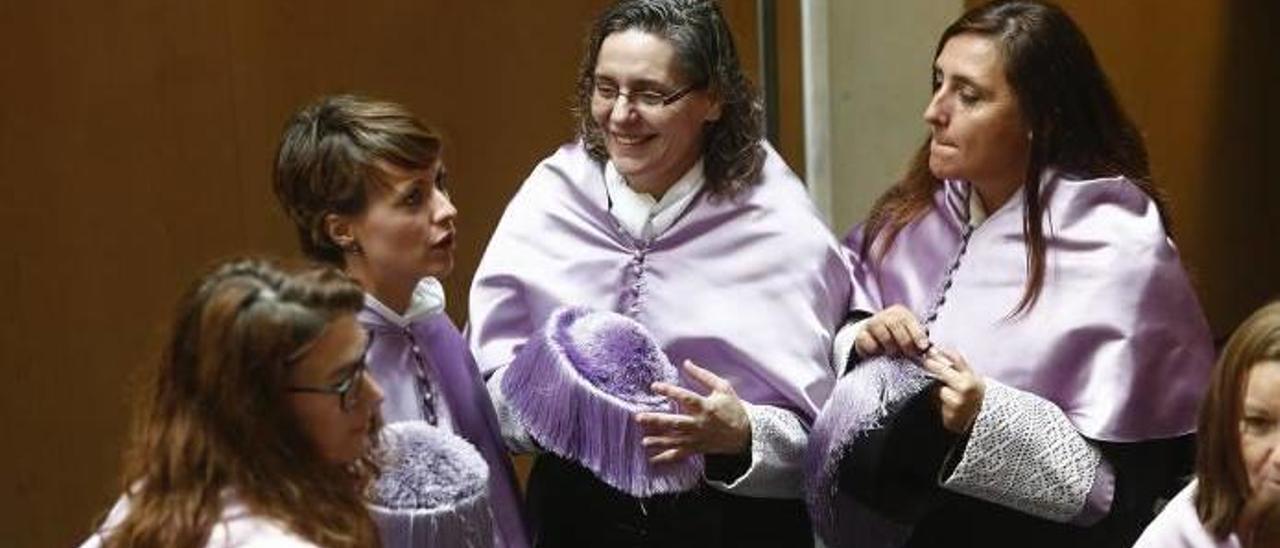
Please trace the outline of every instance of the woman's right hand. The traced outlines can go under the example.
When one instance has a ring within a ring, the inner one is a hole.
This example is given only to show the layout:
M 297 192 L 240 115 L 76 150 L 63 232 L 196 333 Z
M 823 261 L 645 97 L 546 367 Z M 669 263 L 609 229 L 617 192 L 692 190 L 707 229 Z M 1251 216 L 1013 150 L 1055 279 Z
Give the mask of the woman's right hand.
M 856 351 L 861 358 L 884 354 L 910 357 L 919 356 L 930 347 L 928 336 L 920 322 L 910 310 L 901 305 L 893 305 L 870 317 L 861 332 L 856 336 L 854 346 Z

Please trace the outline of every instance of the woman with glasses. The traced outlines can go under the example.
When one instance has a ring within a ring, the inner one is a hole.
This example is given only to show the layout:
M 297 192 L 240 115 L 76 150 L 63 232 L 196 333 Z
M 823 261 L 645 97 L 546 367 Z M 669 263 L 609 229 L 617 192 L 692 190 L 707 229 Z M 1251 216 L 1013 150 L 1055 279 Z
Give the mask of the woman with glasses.
M 479 449 L 490 469 L 490 494 L 500 546 L 528 546 L 518 491 L 489 398 L 464 339 L 446 313 L 441 279 L 453 269 L 457 211 L 449 199 L 439 137 L 399 104 L 352 96 L 331 96 L 300 109 L 287 124 L 277 154 L 273 190 L 297 230 L 303 252 L 312 259 L 340 267 L 365 288 L 366 294 L 358 319 L 369 333 L 368 370 L 387 393 L 381 411 L 385 421 L 422 420 L 465 438 Z
M 470 343 L 490 385 L 509 445 L 518 450 L 535 450 L 501 396 L 502 377 L 530 340 L 559 306 L 574 305 L 623 313 L 647 327 L 673 364 L 683 364 L 685 388 L 656 383 L 652 391 L 679 402 L 680 414 L 637 414 L 654 465 L 705 456 L 705 481 L 692 492 L 638 499 L 613 489 L 579 465 L 549 453 L 538 454 L 531 474 L 528 497 L 538 545 L 805 546 L 813 540 L 801 500 L 799 468 L 811 420 L 833 381 L 827 344 L 848 307 L 849 271 L 838 244 L 816 214 L 803 185 L 762 138 L 762 112 L 757 95 L 741 71 L 729 30 L 716 3 L 705 0 L 635 0 L 616 3 L 595 20 L 579 71 L 576 108 L 580 141 L 561 148 L 537 166 L 508 206 L 485 253 L 471 288 Z
M 206 276 L 182 299 L 166 351 L 139 404 L 123 479 L 125 494 L 85 546 L 285 546 L 364 547 L 377 545 L 378 534 L 365 506 L 364 491 L 379 469 L 372 458 L 383 391 L 364 373 L 367 336 L 355 318 L 363 299 L 362 291 L 341 273 L 328 269 L 289 274 L 261 261 L 240 261 L 224 264 Z
M 1245 320 L 1228 341 L 1213 373 L 1206 398 L 1200 410 L 1197 437 L 1196 479 L 1168 503 L 1139 539 L 1136 548 L 1280 547 L 1280 302 L 1274 302 L 1258 310 Z

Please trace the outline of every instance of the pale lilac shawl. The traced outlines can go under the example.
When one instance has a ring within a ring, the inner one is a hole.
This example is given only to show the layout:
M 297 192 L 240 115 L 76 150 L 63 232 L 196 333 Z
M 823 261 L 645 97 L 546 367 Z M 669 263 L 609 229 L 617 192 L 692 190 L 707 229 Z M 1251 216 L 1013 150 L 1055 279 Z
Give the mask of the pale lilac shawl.
M 769 147 L 761 184 L 746 189 L 733 199 L 716 199 L 704 190 L 669 229 L 650 242 L 638 242 L 621 229 L 609 211 L 602 164 L 588 156 L 579 143 L 565 146 L 537 166 L 506 209 L 475 275 L 470 298 L 469 338 L 475 357 L 486 374 L 511 362 L 530 334 L 560 305 L 575 305 L 624 313 L 646 326 L 673 364 L 689 359 L 729 380 L 745 401 L 788 408 L 810 421 L 831 391 L 834 375 L 829 365 L 832 335 L 848 310 L 850 290 L 848 263 L 834 237 L 818 217 L 804 186 Z
M 1126 178 L 1074 179 L 1049 170 L 1041 181 L 1041 197 L 1046 201 L 1047 267 L 1043 292 L 1031 312 L 1010 317 L 1024 290 L 1027 273 L 1023 229 L 1023 196 L 1021 190 L 976 228 L 930 336 L 940 347 L 958 350 L 977 372 L 1013 387 L 1032 392 L 1057 404 L 1082 434 L 1093 439 L 1122 442 L 1179 436 L 1194 431 L 1197 409 L 1214 357 L 1210 332 L 1190 282 L 1152 200 Z M 862 226 L 855 227 L 846 241 L 854 264 L 855 303 L 873 310 L 902 303 L 920 315 L 930 306 L 968 217 L 969 184 L 950 180 L 936 191 L 933 209 L 902 230 L 881 262 L 861 256 Z

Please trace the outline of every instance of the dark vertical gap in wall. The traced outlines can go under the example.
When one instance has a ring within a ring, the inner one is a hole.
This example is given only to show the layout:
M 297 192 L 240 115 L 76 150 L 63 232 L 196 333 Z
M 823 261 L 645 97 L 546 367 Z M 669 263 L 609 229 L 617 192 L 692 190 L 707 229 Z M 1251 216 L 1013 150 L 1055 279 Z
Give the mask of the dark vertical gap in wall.
M 1214 250 L 1207 258 L 1204 293 L 1213 296 L 1204 304 L 1213 322 L 1215 338 L 1222 342 L 1246 316 L 1271 299 L 1280 298 L 1280 221 L 1275 217 L 1280 211 L 1280 182 L 1270 164 L 1280 151 L 1274 132 L 1277 116 L 1274 104 L 1278 66 L 1274 54 L 1280 44 L 1273 32 L 1279 4 L 1268 1 L 1239 1 L 1226 5 L 1224 43 L 1217 82 L 1225 87 L 1208 126 L 1210 134 L 1207 166 L 1212 166 L 1212 180 L 1200 181 L 1209 187 L 1204 204 L 1206 222 L 1199 229 L 1207 231 Z
M 760 83 L 763 93 L 765 113 L 766 137 L 775 147 L 779 146 L 779 89 L 777 42 L 777 17 L 775 0 L 758 0 L 757 5 L 758 33 L 758 42 L 760 65 Z

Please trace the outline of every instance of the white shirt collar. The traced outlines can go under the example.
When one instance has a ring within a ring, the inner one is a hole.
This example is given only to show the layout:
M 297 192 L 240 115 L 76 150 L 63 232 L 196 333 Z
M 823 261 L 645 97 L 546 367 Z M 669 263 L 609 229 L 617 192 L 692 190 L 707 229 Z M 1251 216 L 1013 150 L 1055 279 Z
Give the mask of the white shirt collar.
M 972 183 L 968 183 L 968 202 L 969 224 L 975 228 L 983 223 L 993 213 L 986 210 L 975 187 Z M 1043 169 L 1040 178 L 1040 182 L 1041 188 L 1048 181 L 1058 176 L 1060 172 L 1055 168 L 1051 166 Z M 998 210 L 1009 206 L 1009 202 L 1013 201 L 1023 194 L 1023 190 L 1021 187 L 1015 190 L 1005 202 Z
M 606 187 L 611 203 L 610 212 L 624 229 L 634 238 L 642 240 L 649 240 L 665 232 L 688 206 L 704 183 L 705 179 L 703 159 L 699 159 L 688 171 L 669 188 L 660 200 L 655 200 L 652 195 L 635 191 L 630 187 L 611 161 L 605 163 L 605 179 Z
M 975 228 L 983 223 L 987 219 L 988 214 L 983 205 L 978 193 L 970 186 L 968 205 L 969 215 L 968 220 L 968 224 Z
M 419 281 L 412 294 L 409 305 L 404 315 L 399 314 L 379 301 L 370 293 L 365 292 L 365 304 L 380 315 L 394 323 L 399 327 L 404 328 L 417 319 L 431 315 L 441 313 L 445 310 L 445 295 L 443 287 L 439 280 L 433 277 L 425 277 Z

